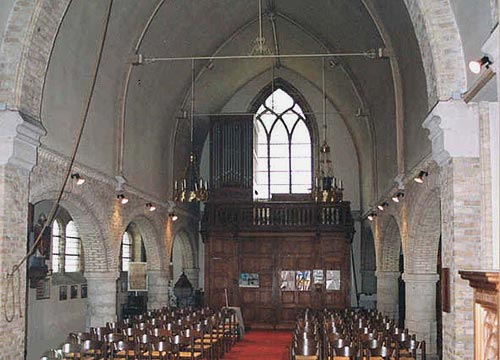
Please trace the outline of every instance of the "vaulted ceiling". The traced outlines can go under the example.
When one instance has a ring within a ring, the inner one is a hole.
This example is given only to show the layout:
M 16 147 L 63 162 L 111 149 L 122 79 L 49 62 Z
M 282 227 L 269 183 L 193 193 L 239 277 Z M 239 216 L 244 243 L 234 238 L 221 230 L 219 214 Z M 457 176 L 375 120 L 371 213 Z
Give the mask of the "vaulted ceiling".
M 190 56 L 247 55 L 258 33 L 258 2 L 247 0 L 140 0 L 120 0 L 114 2 L 102 61 L 80 160 L 108 174 L 114 174 L 120 161 L 116 142 L 120 137 L 120 124 L 125 125 L 123 167 L 127 179 L 154 193 L 164 193 L 172 183 L 175 158 L 189 151 L 189 122 L 182 118 L 182 109 L 189 110 L 191 79 L 191 61 L 159 62 L 142 65 L 131 65 L 136 53 L 148 58 Z M 363 52 L 384 47 L 388 57 L 373 59 L 361 56 L 335 57 L 325 72 L 327 96 L 340 114 L 352 137 L 359 161 L 365 202 L 392 186 L 392 180 L 398 174 L 397 129 L 402 128 L 407 147 L 403 151 L 404 167 L 410 168 L 430 152 L 430 146 L 421 124 L 428 108 L 425 78 L 419 47 L 403 0 L 376 1 L 372 0 L 263 0 L 263 27 L 267 45 L 282 54 L 343 53 Z M 50 132 L 43 142 L 63 154 L 71 143 L 77 121 L 70 121 L 80 112 L 82 99 L 88 87 L 88 75 L 94 63 L 106 2 L 96 1 L 73 1 L 61 26 L 51 58 L 45 87 L 42 120 Z M 273 61 L 268 60 L 216 60 L 210 68 L 207 61 L 196 61 L 196 113 L 214 113 L 219 111 L 235 93 L 256 77 L 270 70 Z M 295 73 L 306 81 L 321 89 L 321 59 L 282 59 L 273 64 Z M 206 119 L 201 117 L 195 123 L 198 144 L 204 143 L 207 127 Z M 158 176 L 144 177 L 154 167 Z M 367 116 L 356 116 L 359 108 Z M 64 119 L 65 127 L 61 129 L 60 122 Z

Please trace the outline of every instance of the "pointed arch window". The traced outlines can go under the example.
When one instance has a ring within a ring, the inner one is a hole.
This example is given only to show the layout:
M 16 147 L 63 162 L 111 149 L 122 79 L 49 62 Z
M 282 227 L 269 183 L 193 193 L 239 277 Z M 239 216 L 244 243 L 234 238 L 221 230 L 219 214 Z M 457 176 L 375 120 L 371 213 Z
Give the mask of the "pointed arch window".
M 81 244 L 79 235 L 74 221 L 69 221 L 66 227 L 65 241 L 65 245 L 64 264 L 65 272 L 76 272 L 80 271 L 80 264 Z
M 132 257 L 132 241 L 133 239 L 131 235 L 128 231 L 125 231 L 122 238 L 121 259 L 121 270 L 127 272 L 128 272 L 129 268 L 129 263 L 133 260 Z
M 311 137 L 302 108 L 288 93 L 281 89 L 276 89 L 259 107 L 255 117 L 254 130 L 254 197 L 258 199 L 270 199 L 273 194 L 293 194 L 310 193 L 312 182 L 312 150 Z
M 60 246 L 62 242 L 62 235 L 61 226 L 59 220 L 55 219 L 52 224 L 52 250 L 51 248 L 52 254 L 51 258 L 52 266 L 52 271 L 56 273 L 62 271 L 60 266 L 61 262 L 60 255 L 61 257 Z

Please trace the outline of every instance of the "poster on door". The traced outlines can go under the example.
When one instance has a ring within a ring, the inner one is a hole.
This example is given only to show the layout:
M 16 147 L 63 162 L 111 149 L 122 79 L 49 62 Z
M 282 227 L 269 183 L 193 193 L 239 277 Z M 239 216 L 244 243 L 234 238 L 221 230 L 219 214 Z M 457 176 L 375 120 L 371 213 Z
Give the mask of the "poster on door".
M 329 291 L 333 291 L 340 290 L 340 270 L 327 270 L 326 273 L 326 290 Z
M 311 271 L 307 270 L 305 271 L 296 271 L 295 277 L 295 281 L 296 289 L 299 291 L 308 291 L 310 290 L 311 280 Z
M 294 271 L 284 270 L 286 271 L 281 271 L 281 278 L 280 287 L 281 291 L 294 291 L 296 290 L 295 283 L 295 271 Z

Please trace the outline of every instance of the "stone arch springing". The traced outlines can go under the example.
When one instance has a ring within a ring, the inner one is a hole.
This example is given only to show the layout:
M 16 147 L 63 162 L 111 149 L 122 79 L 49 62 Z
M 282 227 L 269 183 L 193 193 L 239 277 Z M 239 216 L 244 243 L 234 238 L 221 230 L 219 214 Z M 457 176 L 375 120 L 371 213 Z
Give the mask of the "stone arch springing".
M 125 218 L 123 224 L 125 225 L 120 234 L 120 238 L 130 224 L 133 223 L 136 227 L 142 238 L 146 252 L 148 267 L 149 271 L 166 269 L 165 249 L 160 245 L 161 241 L 161 236 L 153 220 L 144 215 L 144 207 L 139 207 Z M 118 249 L 116 253 L 120 254 L 120 249 Z M 121 247 L 121 240 L 119 245 Z
M 431 190 L 423 193 L 414 199 L 408 217 L 411 221 L 408 228 L 408 233 L 407 260 L 405 264 L 405 272 L 418 273 L 430 273 L 435 274 L 437 266 L 438 250 L 441 232 L 441 222 L 440 199 L 439 194 L 437 190 Z
M 399 226 L 395 218 L 391 214 L 385 223 L 382 227 L 381 238 L 379 242 L 380 250 L 378 254 L 380 259 L 377 259 L 377 271 L 388 271 L 399 272 L 399 263 L 402 240 Z
M 86 202 L 83 197 L 77 195 L 70 192 L 64 192 L 60 205 L 66 209 L 75 222 L 82 242 L 83 249 L 83 253 L 85 257 L 85 271 L 109 271 L 109 258 L 110 260 L 109 250 L 106 245 L 104 233 L 102 226 L 95 215 L 92 209 Z M 31 193 L 30 200 L 33 204 L 44 200 L 53 201 L 57 198 L 57 191 L 49 191 L 37 193 L 36 191 Z

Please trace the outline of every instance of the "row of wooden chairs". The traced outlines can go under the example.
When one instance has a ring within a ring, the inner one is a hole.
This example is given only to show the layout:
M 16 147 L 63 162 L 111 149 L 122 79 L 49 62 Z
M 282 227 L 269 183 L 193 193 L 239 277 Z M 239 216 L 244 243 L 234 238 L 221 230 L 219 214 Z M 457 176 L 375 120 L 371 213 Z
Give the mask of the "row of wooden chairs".
M 394 322 L 375 311 L 356 311 L 348 309 L 341 311 L 333 311 L 325 310 L 321 312 L 317 312 L 307 309 L 296 322 L 290 354 L 290 358 L 294 360 L 310 360 L 357 359 L 368 359 L 372 358 L 388 360 L 410 359 L 416 360 L 418 355 L 421 360 L 426 360 L 425 342 L 416 341 L 415 335 L 409 335 L 407 329 L 402 329 L 395 326 Z
M 174 360 L 193 360 L 197 359 L 218 360 L 235 344 L 238 338 L 236 315 L 234 310 L 228 309 L 213 311 L 209 309 L 195 310 L 175 310 L 164 308 L 117 322 L 108 323 L 103 327 L 90 328 L 89 332 L 70 333 L 66 341 L 56 350 L 51 350 L 42 355 L 41 360 L 66 359 L 99 360 L 103 359 Z

